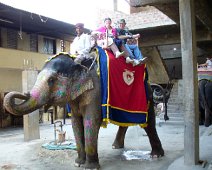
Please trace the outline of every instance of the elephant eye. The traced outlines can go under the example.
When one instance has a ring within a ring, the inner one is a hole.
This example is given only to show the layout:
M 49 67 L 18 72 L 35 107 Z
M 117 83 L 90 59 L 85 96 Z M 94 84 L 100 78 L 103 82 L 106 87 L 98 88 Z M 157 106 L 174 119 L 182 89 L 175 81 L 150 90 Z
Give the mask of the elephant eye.
M 51 77 L 50 79 L 49 77 L 48 84 L 49 86 L 53 86 L 53 85 L 55 81 L 55 79 Z

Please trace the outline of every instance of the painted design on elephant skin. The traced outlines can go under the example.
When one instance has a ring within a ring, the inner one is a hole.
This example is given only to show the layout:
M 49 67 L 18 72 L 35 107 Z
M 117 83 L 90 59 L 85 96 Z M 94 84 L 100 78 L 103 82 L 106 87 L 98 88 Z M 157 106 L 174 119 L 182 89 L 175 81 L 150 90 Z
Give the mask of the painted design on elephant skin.
M 54 87 L 53 90 L 54 98 L 59 101 L 62 98 L 68 98 L 66 97 L 70 96 L 70 91 L 66 90 L 70 87 L 69 86 L 68 84 L 70 84 L 69 82 L 70 80 L 66 77 L 64 77 L 60 75 L 58 75 L 57 82 Z
M 71 89 L 71 95 L 72 93 L 71 98 L 73 100 L 75 99 L 86 91 L 94 88 L 92 79 L 88 79 L 90 80 L 80 81 L 78 81 L 74 82 Z

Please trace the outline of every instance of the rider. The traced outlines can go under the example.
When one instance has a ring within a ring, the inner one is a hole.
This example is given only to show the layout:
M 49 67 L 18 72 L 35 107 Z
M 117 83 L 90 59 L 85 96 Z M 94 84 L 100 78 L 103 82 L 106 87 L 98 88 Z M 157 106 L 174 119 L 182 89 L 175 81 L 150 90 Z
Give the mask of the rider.
M 126 27 L 126 23 L 124 19 L 120 19 L 118 23 L 119 23 L 119 28 L 117 28 L 117 32 L 119 40 L 120 39 L 122 39 L 122 41 L 130 56 L 126 58 L 126 62 L 128 63 L 132 63 L 134 67 L 135 66 L 138 65 L 142 63 L 144 63 L 147 58 L 148 57 L 143 57 L 143 56 L 137 44 L 133 43 L 130 44 L 129 41 L 133 39 L 137 39 L 140 38 L 140 34 L 136 34 L 134 35 L 127 30 L 126 31 L 125 25 Z
M 212 68 L 212 58 L 206 58 L 206 62 L 203 64 L 199 64 L 198 67 L 203 67 Z
M 75 26 L 77 35 L 74 40 L 70 46 L 70 53 L 75 57 L 76 57 L 74 61 L 80 64 L 84 59 L 89 57 L 89 52 L 91 49 L 91 40 L 89 35 L 84 33 L 84 24 L 82 23 L 77 23 Z
M 111 26 L 112 22 L 111 18 L 105 18 L 104 21 L 104 26 L 103 26 L 92 32 L 92 35 L 98 35 L 97 42 L 97 44 L 103 48 L 110 48 L 113 52 L 116 57 L 117 58 L 118 58 L 124 54 L 124 52 L 120 52 L 118 47 L 116 46 L 121 46 L 121 41 L 118 42 L 117 36 L 116 29 Z

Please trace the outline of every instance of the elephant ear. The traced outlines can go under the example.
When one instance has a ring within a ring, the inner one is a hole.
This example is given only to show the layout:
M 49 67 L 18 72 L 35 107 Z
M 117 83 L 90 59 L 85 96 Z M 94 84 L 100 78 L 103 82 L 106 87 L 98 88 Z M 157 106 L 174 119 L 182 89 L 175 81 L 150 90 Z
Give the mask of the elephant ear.
M 87 79 L 82 79 L 78 81 L 74 81 L 71 87 L 71 100 L 74 100 L 75 99 L 82 94 L 88 90 L 90 90 L 94 88 L 94 86 L 93 82 L 91 78 Z
M 70 77 L 74 80 L 79 79 L 80 76 L 81 78 L 84 74 L 85 77 L 88 71 L 88 69 L 86 67 L 79 64 L 74 64 L 76 65 L 72 65 L 68 70 L 69 70 L 69 77 Z
M 75 64 L 77 65 L 74 65 L 73 70 L 74 68 L 74 76 L 72 80 L 71 91 L 71 100 L 73 100 L 75 99 L 86 91 L 89 90 L 93 89 L 94 88 L 94 84 L 92 78 L 93 77 L 88 77 L 88 69 L 86 67 L 79 64 Z

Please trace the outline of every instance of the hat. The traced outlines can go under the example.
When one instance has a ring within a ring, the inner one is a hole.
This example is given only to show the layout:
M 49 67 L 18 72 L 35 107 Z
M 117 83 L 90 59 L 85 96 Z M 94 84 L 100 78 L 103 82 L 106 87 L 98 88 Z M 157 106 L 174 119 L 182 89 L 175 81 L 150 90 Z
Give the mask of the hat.
M 84 28 L 84 24 L 82 23 L 78 23 L 74 26 L 77 28 Z
M 120 19 L 119 22 L 119 24 L 123 23 L 126 24 L 125 19 Z
M 108 17 L 104 19 L 104 22 L 107 20 L 111 21 L 111 18 Z

